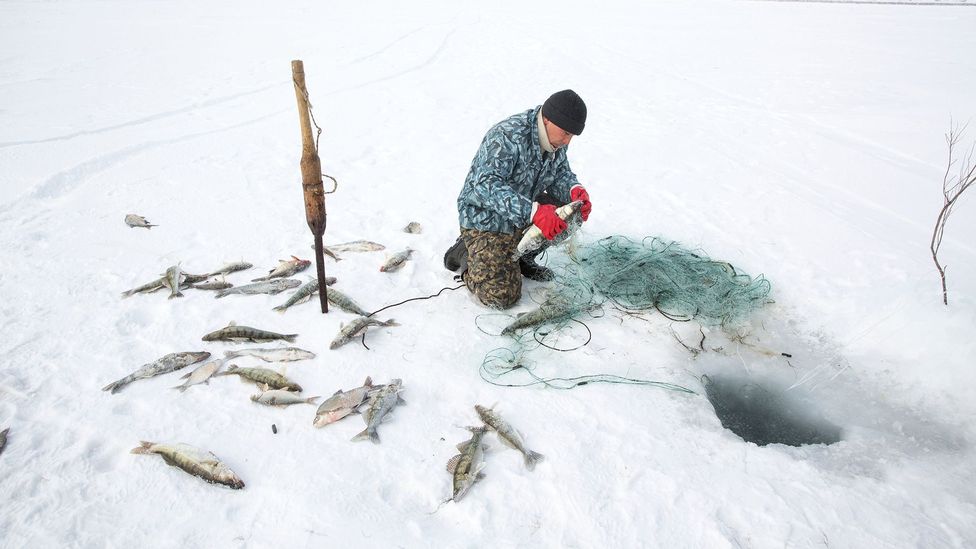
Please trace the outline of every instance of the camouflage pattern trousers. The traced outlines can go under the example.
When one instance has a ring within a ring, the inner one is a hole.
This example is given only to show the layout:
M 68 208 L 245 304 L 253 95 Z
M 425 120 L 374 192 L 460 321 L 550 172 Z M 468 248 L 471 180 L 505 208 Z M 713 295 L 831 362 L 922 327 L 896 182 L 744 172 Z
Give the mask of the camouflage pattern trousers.
M 518 302 L 521 296 L 522 276 L 517 260 L 512 259 L 520 239 L 520 235 L 490 232 L 461 228 L 461 236 L 468 251 L 468 268 L 464 278 L 466 286 L 478 299 L 483 304 L 489 307 L 501 309 L 510 308 Z

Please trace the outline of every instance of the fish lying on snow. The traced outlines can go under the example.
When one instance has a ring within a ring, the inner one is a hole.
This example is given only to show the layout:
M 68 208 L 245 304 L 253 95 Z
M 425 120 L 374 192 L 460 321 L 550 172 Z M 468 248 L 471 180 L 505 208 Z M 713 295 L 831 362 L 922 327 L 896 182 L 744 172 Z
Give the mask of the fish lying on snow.
M 144 217 L 136 214 L 127 214 L 124 219 L 125 223 L 131 228 L 139 227 L 149 229 L 154 226 L 159 226 L 151 223 Z
M 157 279 L 132 289 L 125 291 L 121 294 L 123 298 L 128 297 L 137 293 L 151 293 L 159 290 L 164 287 L 164 278 L 161 277 Z
M 536 309 L 518 315 L 514 321 L 503 329 L 501 335 L 512 335 L 518 330 L 537 326 L 548 323 L 559 322 L 570 318 L 579 312 L 579 308 L 567 302 L 559 300 L 552 300 L 544 303 Z
M 218 291 L 228 289 L 233 287 L 234 285 L 224 280 L 212 280 L 214 281 L 201 282 L 203 283 L 190 284 L 189 287 L 195 289 L 211 291 Z
M 270 281 L 248 284 L 219 291 L 215 294 L 215 298 L 220 298 L 234 294 L 248 295 L 267 294 L 273 295 L 281 292 L 285 290 L 297 287 L 302 284 L 299 280 L 291 279 L 276 279 Z
M 171 353 L 153 362 L 144 365 L 131 374 L 104 387 L 103 390 L 110 391 L 116 393 L 129 384 L 136 380 L 148 378 L 176 371 L 195 363 L 205 360 L 211 356 L 209 352 L 180 352 L 178 353 Z
M 414 250 L 408 248 L 389 257 L 379 269 L 382 272 L 392 272 L 401 268 L 410 257 Z
M 2 454 L 7 442 L 7 436 L 10 428 L 4 428 L 0 433 L 0 454 Z
M 186 278 L 179 265 L 175 265 L 169 268 L 168 268 L 163 278 L 163 284 L 172 291 L 171 292 L 169 299 L 176 297 L 185 297 L 180 291 L 180 288 L 183 284 Z
M 297 395 L 293 392 L 285 390 L 267 390 L 258 395 L 253 395 L 250 397 L 252 401 L 269 406 L 275 406 L 282 407 L 302 403 L 313 404 L 321 397 L 317 396 L 306 398 Z
M 362 316 L 367 317 L 370 313 L 366 311 L 345 294 L 335 289 L 330 288 L 327 295 L 328 302 L 338 307 L 343 311 Z
M 371 326 L 380 326 L 384 327 L 399 326 L 393 319 L 384 322 L 371 318 L 360 316 L 347 324 L 341 324 L 339 333 L 336 337 L 330 344 L 330 349 L 333 350 L 348 342 L 354 338 L 362 334 Z
M 313 425 L 320 428 L 337 421 L 357 411 L 364 403 L 371 392 L 383 386 L 373 386 L 371 378 L 367 377 L 362 386 L 346 391 L 339 390 L 318 407 Z
M 214 375 L 218 376 L 237 375 L 243 380 L 254 382 L 260 386 L 265 386 L 272 389 L 279 389 L 297 392 L 302 392 L 302 387 L 279 373 L 269 369 L 263 368 L 241 368 L 235 365 L 230 365 L 226 371 Z
M 251 342 L 255 343 L 278 340 L 284 340 L 291 343 L 299 334 L 281 334 L 263 330 L 247 326 L 237 325 L 236 322 L 231 322 L 228 326 L 207 334 L 201 338 L 205 341 Z
M 570 237 L 581 224 L 581 215 L 579 211 L 583 203 L 582 201 L 574 201 L 560 207 L 555 210 L 556 215 L 567 222 L 567 227 L 551 240 L 546 239 L 539 228 L 532 224 L 526 229 L 511 259 L 516 260 L 526 253 L 546 247 L 557 245 Z
M 361 432 L 351 439 L 353 441 L 370 440 L 374 443 L 381 443 L 376 428 L 396 405 L 405 403 L 398 393 L 402 390 L 402 381 L 394 378 L 389 384 L 385 385 L 382 389 L 371 396 L 363 417 L 367 425 L 366 429 Z
M 196 368 L 194 371 L 184 375 L 180 379 L 187 379 L 183 384 L 171 388 L 185 392 L 191 386 L 203 383 L 209 383 L 209 379 L 220 369 L 224 361 L 223 359 L 218 359 L 206 363 Z
M 266 281 L 275 278 L 286 278 L 305 270 L 312 264 L 309 260 L 305 260 L 292 256 L 292 260 L 280 260 L 278 266 L 273 269 L 269 270 L 269 274 L 252 280 L 252 282 Z
M 246 270 L 252 268 L 253 264 L 241 261 L 242 262 L 234 262 L 228 263 L 219 269 L 208 274 L 208 277 L 212 277 L 220 275 L 225 275 L 240 271 Z
M 283 313 L 290 307 L 298 304 L 310 301 L 312 296 L 319 293 L 318 279 L 311 279 L 300 287 L 281 305 L 274 307 L 273 310 Z M 326 286 L 330 286 L 336 282 L 336 277 L 325 277 Z M 328 293 L 330 294 L 335 290 L 329 290 Z
M 525 447 L 523 438 L 519 432 L 503 419 L 491 408 L 486 408 L 477 404 L 475 408 L 485 425 L 496 431 L 500 440 L 507 446 L 517 450 L 523 454 L 526 468 L 531 471 L 534 470 L 536 464 L 545 458 L 542 454 L 530 450 Z
M 416 222 L 410 222 L 403 228 L 403 232 L 414 234 L 420 234 L 422 231 L 422 227 L 420 223 Z
M 481 472 L 484 466 L 483 458 L 485 447 L 481 441 L 487 431 L 487 427 L 467 427 L 473 433 L 471 438 L 457 445 L 460 453 L 451 458 L 447 465 L 447 471 L 452 474 L 453 501 L 458 502 L 468 491 L 473 485 L 485 476 Z
M 134 454 L 159 454 L 167 464 L 181 469 L 190 474 L 201 478 L 208 482 L 227 486 L 233 489 L 244 489 L 244 482 L 226 465 L 219 460 L 214 454 L 183 443 L 173 444 L 161 444 L 143 441 L 140 446 L 130 451 Z
M 288 362 L 305 360 L 315 358 L 315 354 L 309 351 L 295 347 L 289 347 L 285 348 L 252 348 L 229 351 L 225 351 L 225 359 L 230 359 L 245 356 L 250 356 L 258 358 L 266 362 Z

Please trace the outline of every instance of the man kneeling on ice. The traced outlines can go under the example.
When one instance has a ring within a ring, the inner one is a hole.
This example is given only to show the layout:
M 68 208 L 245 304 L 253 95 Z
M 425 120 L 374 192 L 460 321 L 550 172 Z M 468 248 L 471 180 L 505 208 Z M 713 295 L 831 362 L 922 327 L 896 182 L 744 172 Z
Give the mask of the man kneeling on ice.
M 572 138 L 583 133 L 587 112 L 584 101 L 572 90 L 563 90 L 552 95 L 542 105 L 502 120 L 488 131 L 473 161 L 457 201 L 461 235 L 445 255 L 445 267 L 460 273 L 468 289 L 486 306 L 503 309 L 517 304 L 521 294 L 522 276 L 539 281 L 552 280 L 552 270 L 536 264 L 535 258 L 541 251 L 530 252 L 516 261 L 513 257 L 524 229 L 533 223 L 550 241 L 568 226 L 556 213 L 557 206 L 573 201 L 581 201 L 580 213 L 585 222 L 591 210 L 589 196 L 569 166 L 566 149 Z

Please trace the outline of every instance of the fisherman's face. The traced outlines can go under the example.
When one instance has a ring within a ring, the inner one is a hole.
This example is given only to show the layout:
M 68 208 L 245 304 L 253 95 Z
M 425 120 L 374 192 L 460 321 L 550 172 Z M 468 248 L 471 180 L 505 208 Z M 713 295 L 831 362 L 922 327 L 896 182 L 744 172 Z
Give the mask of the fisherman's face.
M 569 144 L 574 135 L 562 129 L 543 116 L 543 123 L 546 130 L 549 141 L 553 148 L 558 149 Z

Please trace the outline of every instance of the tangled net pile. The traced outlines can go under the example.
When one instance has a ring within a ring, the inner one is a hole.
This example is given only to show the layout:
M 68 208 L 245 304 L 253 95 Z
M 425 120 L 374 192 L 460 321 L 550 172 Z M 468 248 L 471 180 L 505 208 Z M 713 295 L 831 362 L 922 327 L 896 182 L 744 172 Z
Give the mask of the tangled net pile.
M 556 269 L 551 291 L 540 307 L 557 313 L 549 324 L 564 325 L 586 313 L 592 314 L 608 304 L 627 312 L 648 312 L 656 310 L 669 319 L 677 321 L 696 321 L 707 326 L 729 326 L 741 321 L 769 302 L 770 284 L 762 275 L 755 278 L 739 272 L 730 263 L 716 261 L 671 242 L 652 237 L 637 241 L 621 236 L 610 236 L 589 244 L 569 245 L 570 263 Z M 560 351 L 542 341 L 551 331 L 541 334 L 537 328 L 516 338 L 516 348 L 500 348 L 489 352 L 481 368 L 482 378 L 493 384 L 507 386 L 523 386 L 539 384 L 564 389 L 595 382 L 648 385 L 685 392 L 694 393 L 690 389 L 669 383 L 627 378 L 606 374 L 587 375 L 570 378 L 544 378 L 534 373 L 525 358 L 530 351 L 541 346 Z M 524 383 L 501 383 L 497 379 L 518 370 L 527 373 L 530 379 Z
M 693 319 L 707 326 L 734 324 L 769 302 L 770 284 L 763 276 L 754 278 L 739 272 L 729 263 L 714 260 L 674 243 L 651 237 L 638 242 L 622 236 L 610 236 L 589 244 L 579 246 L 570 256 L 573 262 L 556 273 L 554 298 L 571 304 L 579 311 L 591 309 L 608 301 L 623 311 L 658 311 L 668 319 L 685 321 Z

